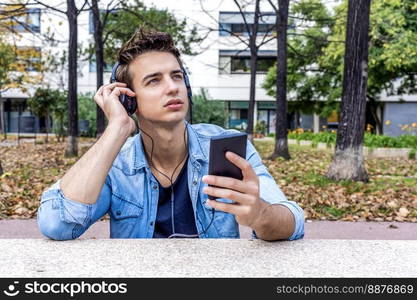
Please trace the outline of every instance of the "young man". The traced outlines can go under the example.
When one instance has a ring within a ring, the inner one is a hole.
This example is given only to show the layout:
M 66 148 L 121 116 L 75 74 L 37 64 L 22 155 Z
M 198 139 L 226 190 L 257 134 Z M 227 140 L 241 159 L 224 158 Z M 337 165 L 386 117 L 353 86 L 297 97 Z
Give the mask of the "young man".
M 57 240 L 75 239 L 85 232 L 91 225 L 109 212 L 111 238 L 199 237 L 204 238 L 239 238 L 239 224 L 252 227 L 254 236 L 266 240 L 298 239 L 304 236 L 304 218 L 302 209 L 294 202 L 287 200 L 264 165 L 253 145 L 248 140 L 246 160 L 230 152 L 226 154 L 227 159 L 243 170 L 243 180 L 208 175 L 208 152 L 211 137 L 232 132 L 215 125 L 205 124 L 190 125 L 185 119 L 190 105 L 180 56 L 169 34 L 139 31 L 119 51 L 118 60 L 120 64 L 116 73 L 116 82 L 104 85 L 97 91 L 94 99 L 104 112 L 109 122 L 104 134 L 62 178 L 42 194 L 41 203 L 38 213 L 38 222 L 41 232 L 47 237 Z M 141 133 L 129 138 L 136 128 L 135 123 L 129 116 L 119 100 L 121 94 L 136 98 L 138 106 L 136 113 Z M 218 201 L 208 200 L 208 195 L 219 197 Z

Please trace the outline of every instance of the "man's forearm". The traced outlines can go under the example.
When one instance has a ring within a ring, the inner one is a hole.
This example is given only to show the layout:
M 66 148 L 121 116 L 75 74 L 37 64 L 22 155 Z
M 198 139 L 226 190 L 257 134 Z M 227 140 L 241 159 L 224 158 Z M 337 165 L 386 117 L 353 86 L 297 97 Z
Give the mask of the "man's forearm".
M 290 210 L 286 206 L 277 204 L 266 204 L 266 206 L 261 213 L 259 220 L 252 229 L 255 230 L 257 237 L 264 240 L 271 241 L 288 239 L 294 232 L 295 228 L 295 221 L 294 216 Z
M 72 200 L 87 204 L 92 204 L 96 202 L 104 183 L 106 177 L 113 162 L 129 135 L 125 127 L 119 124 L 114 123 L 110 123 L 98 141 L 74 164 L 62 178 L 60 186 L 63 193 L 66 197 Z

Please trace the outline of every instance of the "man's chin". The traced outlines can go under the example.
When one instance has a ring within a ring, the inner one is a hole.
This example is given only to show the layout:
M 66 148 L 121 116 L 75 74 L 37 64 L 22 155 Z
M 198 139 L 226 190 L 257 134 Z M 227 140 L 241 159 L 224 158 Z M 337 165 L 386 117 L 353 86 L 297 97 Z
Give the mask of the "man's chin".
M 178 114 L 177 116 L 172 116 L 174 115 L 168 116 L 163 116 L 160 118 L 146 118 L 142 117 L 141 116 L 140 121 L 145 122 L 151 125 L 154 125 L 160 127 L 174 127 L 178 125 L 183 123 L 186 118 L 186 116 L 182 114 Z

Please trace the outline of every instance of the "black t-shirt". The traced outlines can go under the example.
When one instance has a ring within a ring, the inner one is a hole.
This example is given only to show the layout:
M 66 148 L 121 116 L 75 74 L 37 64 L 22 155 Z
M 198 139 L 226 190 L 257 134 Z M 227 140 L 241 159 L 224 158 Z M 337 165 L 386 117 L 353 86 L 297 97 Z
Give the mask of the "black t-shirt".
M 176 180 L 173 184 L 174 200 L 174 217 L 175 233 L 185 234 L 190 235 L 198 233 L 195 223 L 194 213 L 191 200 L 188 189 L 187 162 L 186 161 Z M 166 238 L 173 234 L 172 229 L 171 195 L 171 186 L 164 188 L 158 181 L 159 187 L 159 196 L 157 213 L 153 238 Z

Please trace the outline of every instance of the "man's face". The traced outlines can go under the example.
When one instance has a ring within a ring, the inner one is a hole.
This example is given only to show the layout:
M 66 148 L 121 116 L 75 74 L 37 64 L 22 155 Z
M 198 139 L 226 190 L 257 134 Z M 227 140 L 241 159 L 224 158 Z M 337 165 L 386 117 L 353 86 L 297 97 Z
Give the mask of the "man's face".
M 129 71 L 132 77 L 132 87 L 135 93 L 138 104 L 138 109 L 136 113 L 140 119 L 145 119 L 151 122 L 160 123 L 177 123 L 185 118 L 188 110 L 189 101 L 182 71 L 176 58 L 173 54 L 166 52 L 152 51 L 139 55 L 129 66 Z M 168 105 L 172 100 L 174 104 Z

